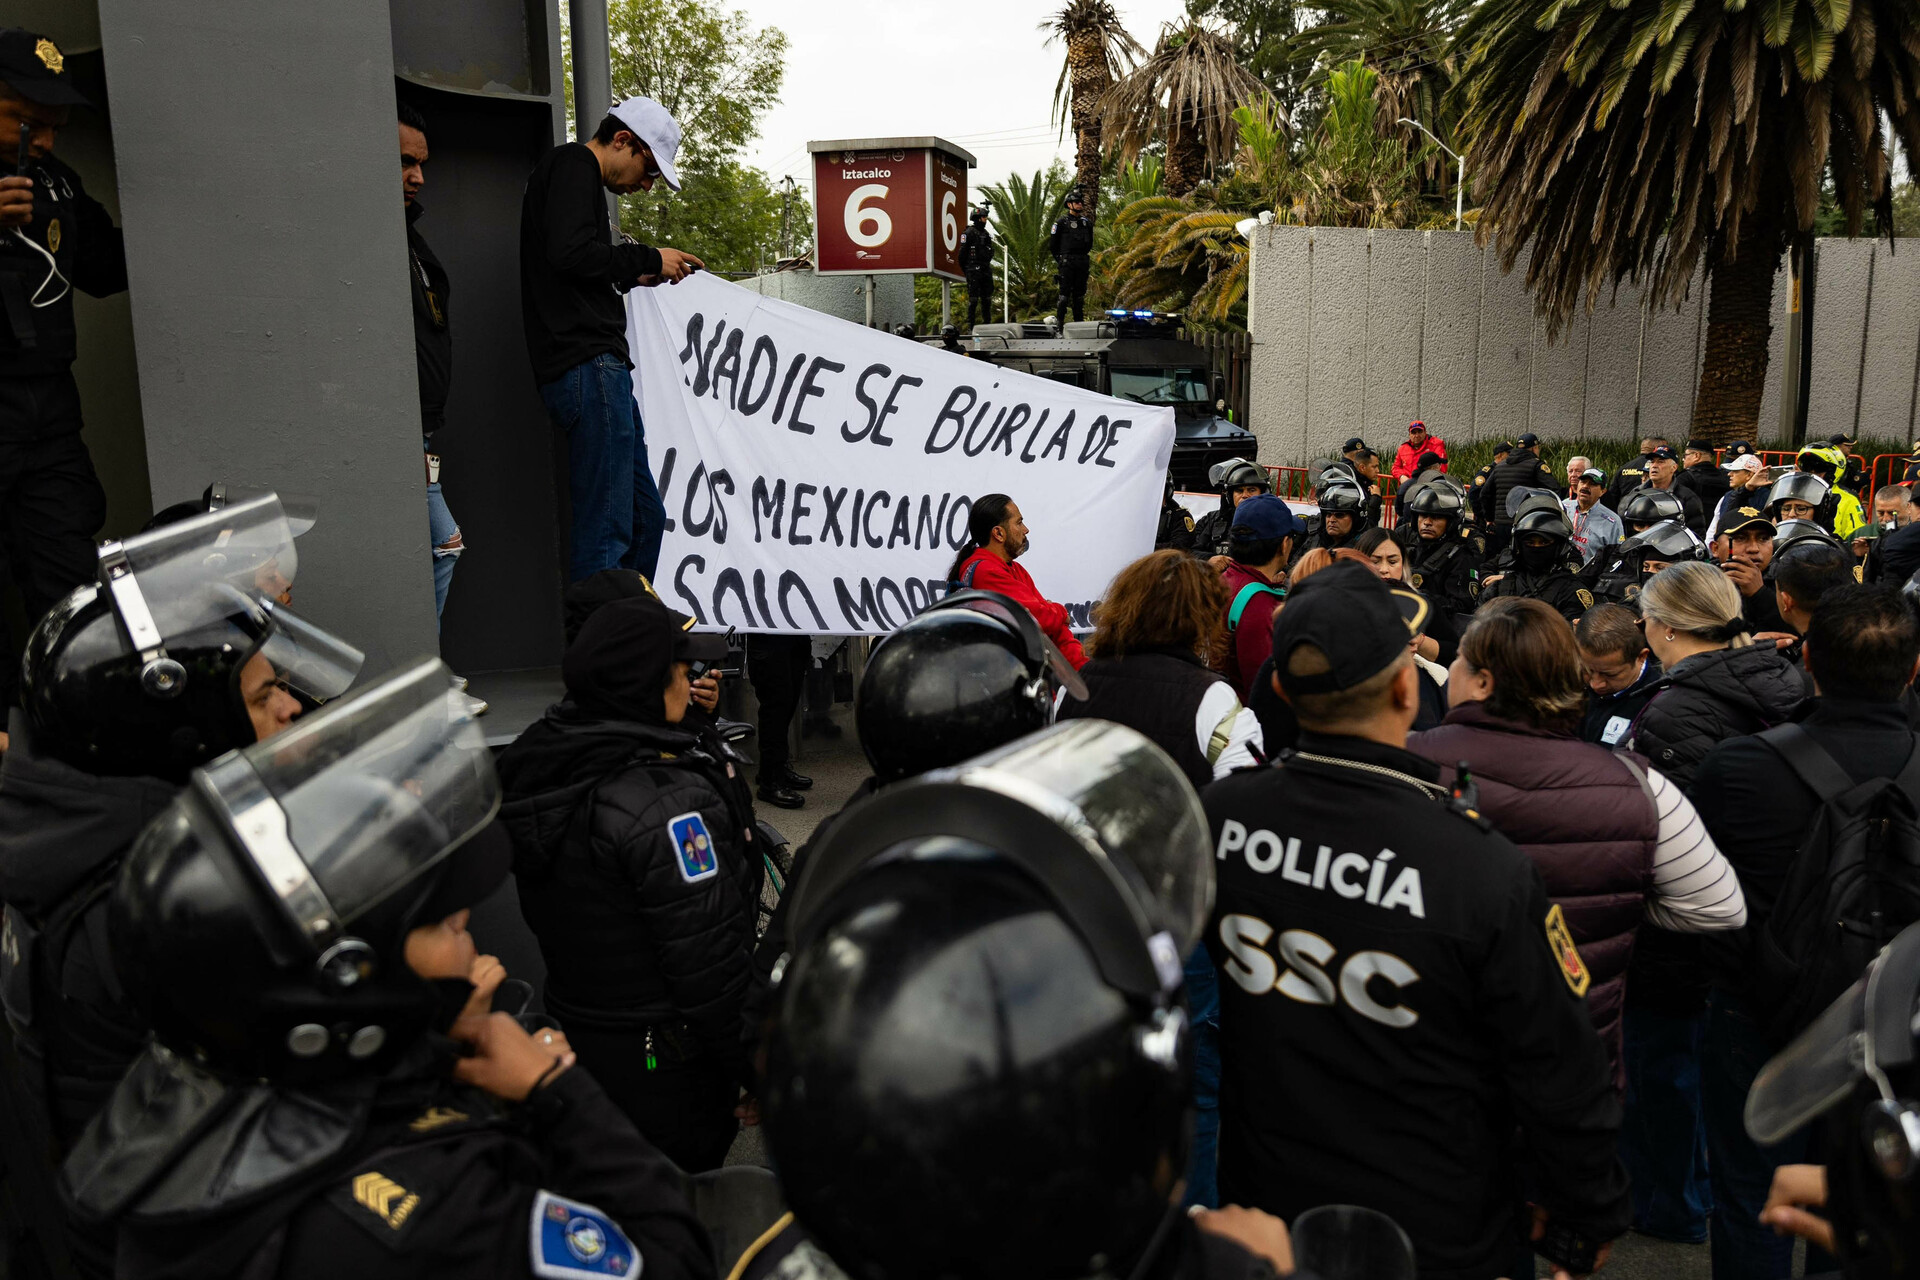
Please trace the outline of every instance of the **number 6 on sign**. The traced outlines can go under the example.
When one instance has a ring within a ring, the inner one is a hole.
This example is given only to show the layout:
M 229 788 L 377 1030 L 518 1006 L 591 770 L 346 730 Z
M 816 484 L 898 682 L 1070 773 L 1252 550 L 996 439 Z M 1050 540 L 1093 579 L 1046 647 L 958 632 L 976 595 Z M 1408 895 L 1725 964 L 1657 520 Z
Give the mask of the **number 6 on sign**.
M 943 243 L 949 252 L 954 251 L 958 246 L 959 231 L 955 215 L 956 193 L 950 190 L 944 193 L 941 204 L 941 228 Z
M 868 184 L 857 187 L 849 194 L 844 211 L 844 225 L 847 235 L 855 244 L 865 248 L 876 248 L 886 243 L 892 235 L 892 220 L 884 208 L 863 208 L 868 200 L 885 200 L 889 187 L 881 184 Z

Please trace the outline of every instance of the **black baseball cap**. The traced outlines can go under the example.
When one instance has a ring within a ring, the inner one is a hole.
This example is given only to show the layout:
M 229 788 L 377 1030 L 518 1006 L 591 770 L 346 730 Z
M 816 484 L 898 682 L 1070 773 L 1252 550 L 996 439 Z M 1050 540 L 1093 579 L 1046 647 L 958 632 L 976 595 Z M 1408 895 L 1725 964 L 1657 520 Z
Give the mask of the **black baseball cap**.
M 1304 531 L 1304 525 L 1284 500 L 1268 493 L 1247 498 L 1235 510 L 1230 527 L 1235 530 L 1244 530 L 1253 538 L 1263 541 L 1277 540 L 1289 536 L 1297 536 Z
M 1777 532 L 1777 525 L 1765 515 L 1763 510 L 1754 506 L 1741 506 L 1731 510 L 1720 526 L 1719 531 L 1720 535 L 1730 535 L 1752 525 L 1764 525 L 1772 532 Z
M 1493 447 L 1492 452 L 1496 454 L 1512 452 L 1515 446 L 1512 442 L 1503 440 L 1496 443 Z
M 570 697 L 590 710 L 649 721 L 655 720 L 672 662 L 720 661 L 728 651 L 723 635 L 694 632 L 695 619 L 667 607 L 655 594 L 645 594 L 607 603 L 588 616 L 563 656 L 562 677 Z
M 1751 442 L 1743 439 L 1732 442 L 1726 450 L 1727 457 L 1731 458 L 1754 453 L 1754 448 Z
M 1358 437 L 1354 437 L 1347 440 L 1342 447 L 1342 453 L 1348 453 L 1367 449 L 1364 440 Z
M 1662 445 L 1652 450 L 1647 456 L 1651 459 L 1679 460 L 1678 456 L 1670 446 Z
M 1530 448 L 1536 446 L 1539 442 L 1537 435 L 1531 432 L 1524 433 L 1517 437 L 1517 442 L 1521 447 Z
M 1272 649 L 1274 669 L 1282 687 L 1289 695 L 1339 692 L 1356 686 L 1386 669 L 1406 651 L 1410 640 L 1424 631 L 1430 612 L 1429 602 L 1415 591 L 1389 585 L 1367 566 L 1343 561 L 1312 575 L 1293 590 L 1275 618 Z M 1309 675 L 1290 675 L 1287 670 L 1293 651 L 1304 644 L 1316 647 L 1331 664 L 1328 671 Z
M 19 28 L 0 29 L 0 80 L 21 96 L 39 104 L 49 106 L 91 105 L 88 99 L 75 88 L 66 70 L 64 54 L 50 38 Z

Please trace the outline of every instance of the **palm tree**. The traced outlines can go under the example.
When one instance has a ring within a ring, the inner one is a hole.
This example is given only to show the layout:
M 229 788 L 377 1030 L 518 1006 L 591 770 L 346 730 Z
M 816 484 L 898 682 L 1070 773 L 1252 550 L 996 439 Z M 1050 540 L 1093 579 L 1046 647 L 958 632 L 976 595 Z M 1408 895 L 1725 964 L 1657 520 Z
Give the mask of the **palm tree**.
M 1229 161 L 1238 144 L 1238 131 L 1232 113 L 1235 107 L 1267 97 L 1264 85 L 1236 61 L 1233 42 L 1225 36 L 1192 21 L 1181 27 L 1164 26 L 1154 52 L 1104 96 L 1104 123 L 1109 148 L 1128 164 L 1155 140 L 1166 143 L 1165 189 L 1172 196 L 1185 196 L 1206 176 L 1208 166 Z
M 1249 268 L 1248 245 L 1236 225 L 1245 215 L 1218 208 L 1196 208 L 1190 199 L 1154 195 L 1130 203 L 1114 217 L 1116 233 L 1124 237 L 1109 254 L 1108 272 L 1119 282 L 1114 301 L 1121 307 L 1179 311 L 1199 325 L 1243 327 Z
M 1692 434 L 1719 442 L 1754 432 L 1766 373 L 1773 278 L 1787 243 L 1811 230 L 1827 175 L 1853 235 L 1870 206 L 1889 225 L 1891 155 L 1882 120 L 1888 120 L 1910 156 L 1920 155 L 1920 11 L 1911 0 L 1486 0 L 1462 25 L 1461 134 L 1471 139 L 1467 163 L 1484 203 L 1478 236 L 1495 244 L 1509 269 L 1531 242 L 1527 279 L 1551 334 L 1567 324 L 1583 297 L 1590 312 L 1604 289 L 1644 279 L 1655 301 L 1678 304 L 1702 263 L 1711 283 L 1705 358 L 1695 399 Z
M 1343 0 L 1337 11 L 1328 11 L 1335 20 L 1305 30 L 1287 43 L 1289 57 L 1314 68 L 1310 83 L 1319 89 L 1336 69 L 1351 61 L 1363 62 L 1378 75 L 1377 95 L 1384 121 L 1389 124 L 1402 118 L 1414 118 L 1447 141 L 1452 123 L 1444 101 L 1453 81 L 1455 62 L 1449 46 L 1467 7 L 1467 0 Z M 1445 180 L 1450 169 L 1436 151 L 1435 177 Z
M 1011 275 L 1007 297 L 1013 318 L 1020 319 L 1052 313 L 1058 292 L 1054 263 L 1048 251 L 1048 237 L 1069 184 L 1068 171 L 1057 162 L 1048 170 L 1035 172 L 1030 182 L 1014 173 L 1005 184 L 990 184 L 983 188 L 992 210 L 993 232 L 1006 257 Z
M 1099 195 L 1101 168 L 1101 98 L 1109 86 L 1146 51 L 1125 29 L 1110 0 L 1072 0 L 1040 26 L 1042 31 L 1064 42 L 1066 56 L 1054 95 L 1053 118 L 1063 123 L 1070 117 L 1076 139 L 1077 185 L 1085 197 L 1087 216 L 1094 216 Z

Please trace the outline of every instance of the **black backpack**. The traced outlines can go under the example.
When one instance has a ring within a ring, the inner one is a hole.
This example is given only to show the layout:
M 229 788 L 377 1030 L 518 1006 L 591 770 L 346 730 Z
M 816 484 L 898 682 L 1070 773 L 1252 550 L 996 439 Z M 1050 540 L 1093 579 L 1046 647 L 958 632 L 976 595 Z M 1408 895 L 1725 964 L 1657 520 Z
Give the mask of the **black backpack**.
M 1772 1039 L 1782 1044 L 1799 1032 L 1859 977 L 1873 957 L 1906 926 L 1920 919 L 1920 740 L 1897 777 L 1876 777 L 1857 784 L 1799 724 L 1786 724 L 1755 735 L 1781 757 L 1822 802 L 1801 839 L 1771 916 L 1756 932 L 1754 985 Z

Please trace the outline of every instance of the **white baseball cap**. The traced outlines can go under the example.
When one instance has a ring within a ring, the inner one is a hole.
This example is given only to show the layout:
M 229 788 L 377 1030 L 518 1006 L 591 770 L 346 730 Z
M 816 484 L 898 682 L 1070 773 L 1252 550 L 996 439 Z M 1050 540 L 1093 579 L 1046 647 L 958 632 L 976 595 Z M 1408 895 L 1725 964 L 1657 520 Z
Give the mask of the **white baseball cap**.
M 650 148 L 661 176 L 671 189 L 678 192 L 681 188 L 674 162 L 682 135 L 681 127 L 671 114 L 655 100 L 645 97 L 632 97 L 613 105 L 608 112 Z
M 1722 469 L 1756 472 L 1762 469 L 1763 464 L 1758 456 L 1754 454 L 1744 454 L 1730 462 L 1722 464 Z

